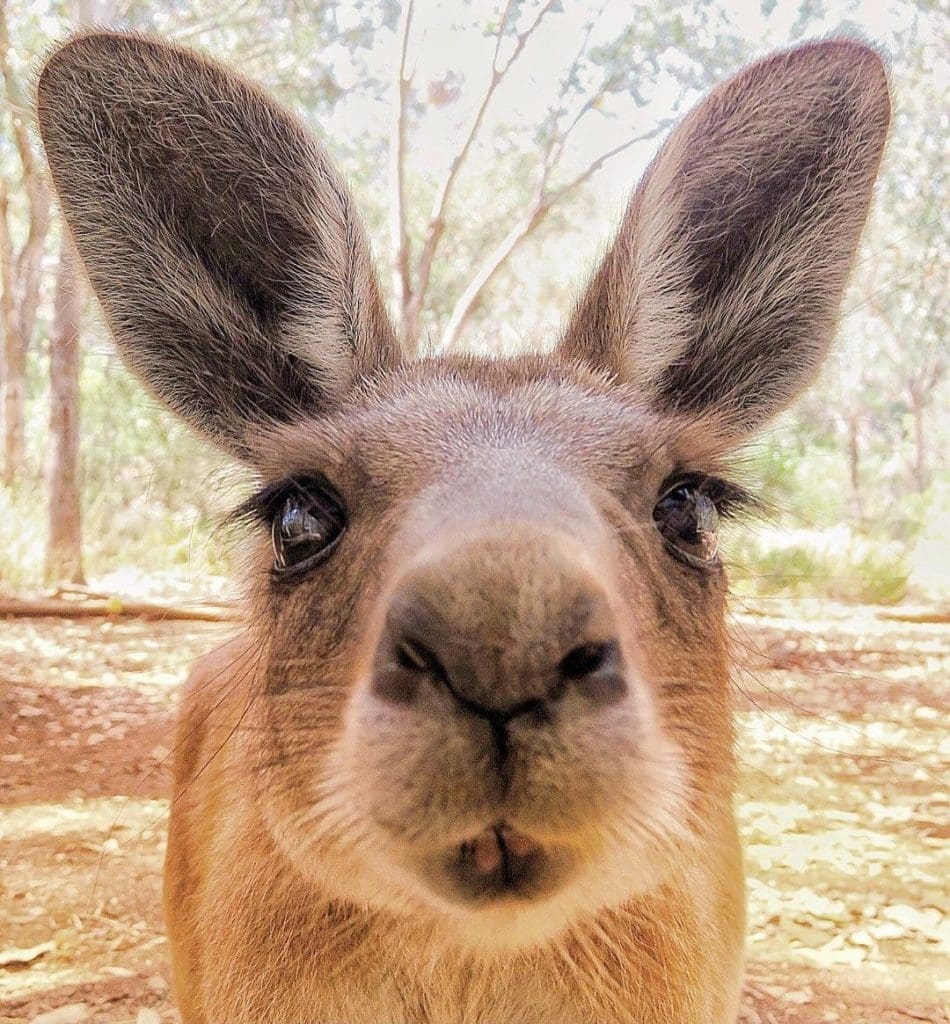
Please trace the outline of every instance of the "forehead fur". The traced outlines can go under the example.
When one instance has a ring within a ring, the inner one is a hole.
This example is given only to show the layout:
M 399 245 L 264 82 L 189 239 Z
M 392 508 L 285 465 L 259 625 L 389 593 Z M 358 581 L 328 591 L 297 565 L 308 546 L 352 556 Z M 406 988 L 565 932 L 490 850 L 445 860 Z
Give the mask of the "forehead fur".
M 588 365 L 542 355 L 527 355 L 504 359 L 457 357 L 423 359 L 363 383 L 345 407 L 327 415 L 275 428 L 251 442 L 262 454 L 259 464 L 263 476 L 272 479 L 312 469 L 337 474 L 356 461 L 371 474 L 374 468 L 419 482 L 484 450 L 521 451 L 534 458 L 583 466 L 609 486 L 610 479 L 637 469 L 667 472 L 675 467 L 718 471 L 725 466 L 727 453 L 736 445 L 711 422 L 660 413 L 646 403 L 640 390 Z

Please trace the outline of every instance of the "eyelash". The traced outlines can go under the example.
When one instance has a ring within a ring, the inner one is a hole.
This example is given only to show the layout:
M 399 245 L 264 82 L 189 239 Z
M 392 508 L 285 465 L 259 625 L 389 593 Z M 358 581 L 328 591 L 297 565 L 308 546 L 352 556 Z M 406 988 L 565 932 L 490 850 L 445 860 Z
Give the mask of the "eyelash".
M 728 519 L 737 517 L 745 511 L 760 508 L 762 503 L 750 492 L 736 483 L 717 476 L 696 471 L 678 470 L 667 476 L 657 492 L 657 502 L 670 492 L 681 486 L 694 487 L 700 493 L 710 498 L 714 503 L 720 516 Z

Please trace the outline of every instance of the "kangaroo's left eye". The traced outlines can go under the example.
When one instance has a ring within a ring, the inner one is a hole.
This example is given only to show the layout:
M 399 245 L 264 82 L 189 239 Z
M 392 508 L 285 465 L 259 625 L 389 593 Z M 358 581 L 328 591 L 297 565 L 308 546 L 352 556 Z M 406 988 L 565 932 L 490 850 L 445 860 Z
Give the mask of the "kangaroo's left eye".
M 273 573 L 279 576 L 297 575 L 306 571 L 328 556 L 335 547 L 346 527 L 346 515 L 341 499 L 324 481 L 313 478 L 295 478 L 287 482 L 285 489 L 272 499 L 271 535 L 274 553 Z
M 718 563 L 719 535 L 719 512 L 714 498 L 709 492 L 709 479 L 701 476 L 689 476 L 666 484 L 654 508 L 653 519 L 670 552 L 689 564 L 705 568 Z

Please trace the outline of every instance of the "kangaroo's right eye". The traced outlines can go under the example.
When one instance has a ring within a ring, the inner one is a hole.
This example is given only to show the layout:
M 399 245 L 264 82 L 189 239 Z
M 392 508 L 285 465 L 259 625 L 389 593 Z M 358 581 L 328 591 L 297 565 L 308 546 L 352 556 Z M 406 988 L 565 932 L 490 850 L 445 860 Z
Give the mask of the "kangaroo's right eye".
M 325 481 L 310 477 L 290 479 L 269 501 L 274 559 L 273 574 L 285 577 L 304 573 L 329 555 L 344 533 L 346 526 L 346 513 L 341 500 Z

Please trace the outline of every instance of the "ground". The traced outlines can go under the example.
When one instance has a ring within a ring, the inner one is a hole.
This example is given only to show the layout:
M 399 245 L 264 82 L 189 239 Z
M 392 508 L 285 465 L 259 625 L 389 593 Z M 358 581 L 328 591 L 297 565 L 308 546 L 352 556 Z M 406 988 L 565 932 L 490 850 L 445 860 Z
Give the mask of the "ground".
M 950 923 L 947 918 L 950 818 L 946 773 L 950 756 L 950 630 L 936 622 L 897 620 L 888 610 L 775 601 L 737 608 L 734 625 L 741 662 L 736 697 L 741 729 L 740 813 L 749 875 L 749 965 L 742 1024 L 896 1024 L 950 1022 Z M 226 627 L 204 622 L 0 620 L 0 1023 L 29 1020 L 66 1005 L 58 1023 L 174 1022 L 159 902 L 173 706 L 189 660 L 224 639 Z

